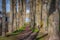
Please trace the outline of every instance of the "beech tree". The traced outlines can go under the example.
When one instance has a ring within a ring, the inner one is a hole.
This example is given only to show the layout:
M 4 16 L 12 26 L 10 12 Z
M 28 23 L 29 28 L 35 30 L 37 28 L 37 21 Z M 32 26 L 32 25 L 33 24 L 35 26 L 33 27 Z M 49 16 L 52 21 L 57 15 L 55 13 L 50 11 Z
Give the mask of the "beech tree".
M 50 4 L 49 15 L 49 25 L 48 30 L 49 40 L 60 40 L 59 37 L 59 16 L 58 5 L 58 1 L 60 0 L 51 0 Z
M 5 31 L 6 26 L 6 0 L 5 1 L 3 0 L 2 1 L 2 15 L 3 13 L 2 22 L 2 36 L 5 36 L 6 34 L 6 29 Z

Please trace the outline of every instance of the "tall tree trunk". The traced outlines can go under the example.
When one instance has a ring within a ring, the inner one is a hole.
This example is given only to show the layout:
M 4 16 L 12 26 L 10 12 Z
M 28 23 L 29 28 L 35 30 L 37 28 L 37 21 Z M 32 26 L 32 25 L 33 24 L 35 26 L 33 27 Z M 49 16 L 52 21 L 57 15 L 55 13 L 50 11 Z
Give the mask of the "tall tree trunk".
M 35 29 L 35 19 L 36 7 L 36 0 L 30 0 L 30 15 L 31 19 L 30 17 L 31 21 L 31 27 Z
M 48 29 L 50 38 L 49 36 L 49 40 L 59 40 L 59 35 L 58 37 L 59 31 L 59 15 L 57 9 L 54 13 L 49 16 L 49 28 Z
M 16 18 L 17 14 L 16 16 L 17 12 L 17 0 L 14 0 L 14 17 L 13 28 L 15 32 L 16 28 Z
M 25 0 L 21 0 L 22 4 L 21 2 L 22 6 L 22 10 L 21 15 L 21 22 L 22 20 L 21 24 L 23 27 L 24 23 L 24 18 L 26 13 L 25 8 L 26 8 L 24 2 L 25 4 Z M 24 12 L 25 12 L 25 13 L 24 14 Z
M 22 27 L 23 23 L 23 0 L 20 0 L 20 27 Z
M 36 24 L 35 20 L 36 16 L 36 0 L 33 0 L 33 16 L 32 14 L 33 18 L 32 19 L 33 29 L 35 29 Z
M 5 31 L 6 25 L 6 19 L 5 21 L 6 18 L 6 0 L 5 1 L 3 0 L 2 1 L 2 15 L 3 13 L 2 22 L 2 36 L 5 36 L 6 34 L 6 29 Z
M 21 27 L 22 27 L 23 23 L 23 0 L 18 0 L 18 20 L 19 18 L 18 22 L 18 26 Z
M 43 0 L 42 3 L 43 7 L 42 5 L 42 19 L 43 27 L 42 25 L 43 29 L 43 32 L 46 33 L 47 33 L 47 16 L 48 12 L 47 7 L 47 0 Z
M 59 6 L 59 25 L 60 23 L 60 5 Z M 59 26 L 59 32 L 60 30 L 60 24 Z M 60 4 L 60 0 L 59 3 Z
M 13 4 L 14 4 L 13 0 L 10 0 L 10 12 L 9 19 L 9 23 L 8 30 L 10 34 L 13 30 L 13 15 L 14 11 Z
M 36 0 L 36 20 L 35 18 L 37 27 L 39 25 L 40 27 L 41 23 L 40 25 L 41 21 L 41 1 L 40 0 Z
M 60 40 L 59 37 L 59 18 L 58 5 L 58 0 L 51 0 L 50 8 L 49 13 L 50 13 L 49 16 L 49 27 L 48 28 L 49 40 Z M 54 6 L 53 7 L 53 5 L 54 5 Z M 52 10 L 52 11 L 51 12 L 51 10 Z
M 23 0 L 23 24 L 24 26 L 26 15 L 26 0 Z
M 22 6 L 20 4 L 22 3 L 20 2 L 21 0 L 18 0 L 18 9 L 17 20 L 18 18 L 17 22 L 18 28 L 20 27 L 20 23 L 21 13 L 20 15 L 21 11 L 20 9 L 22 9 L 20 7 Z
M 33 8 L 33 4 L 32 0 L 30 0 L 30 26 L 33 27 L 32 20 L 33 9 L 32 11 Z

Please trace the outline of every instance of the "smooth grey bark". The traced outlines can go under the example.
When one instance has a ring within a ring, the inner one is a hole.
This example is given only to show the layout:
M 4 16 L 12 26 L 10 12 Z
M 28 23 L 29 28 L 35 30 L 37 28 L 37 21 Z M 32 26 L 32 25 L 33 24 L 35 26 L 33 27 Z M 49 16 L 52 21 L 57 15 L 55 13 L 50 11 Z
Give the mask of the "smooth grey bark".
M 33 5 L 33 4 L 32 0 L 30 0 L 30 25 L 32 28 L 32 17 L 33 9 L 32 11 Z
M 2 1 L 2 15 L 3 13 L 2 22 L 2 36 L 5 36 L 6 34 L 6 29 L 5 31 L 6 27 L 6 19 L 5 21 L 6 18 L 6 0 L 5 1 L 3 0 Z
M 36 19 L 36 0 L 33 0 L 33 12 L 32 17 L 33 15 L 32 19 L 33 29 L 35 29 L 36 24 L 35 20 L 36 22 L 35 17 Z
M 13 18 L 14 16 L 13 27 L 14 31 L 17 30 L 16 27 L 16 18 L 17 14 L 16 16 L 17 12 L 17 0 L 14 0 L 14 11 Z
M 20 27 L 24 26 L 23 25 L 23 0 L 20 0 Z
M 22 0 L 18 0 L 18 12 L 17 17 L 18 21 L 17 19 L 17 25 L 19 29 L 20 25 L 20 19 L 21 15 L 20 12 L 21 14 L 20 10 L 21 12 L 20 8 L 21 10 L 20 6 L 21 8 L 20 1 Z
M 31 16 L 30 20 L 31 18 L 31 24 L 30 22 L 31 27 L 35 29 L 35 19 L 36 7 L 36 0 L 30 0 L 30 18 Z
M 13 9 L 14 5 L 13 7 L 14 3 L 13 0 L 10 0 L 10 10 L 9 21 L 8 31 L 9 33 L 13 32 L 13 19 L 14 7 Z
M 26 15 L 26 0 L 23 0 L 23 24 L 24 26 Z

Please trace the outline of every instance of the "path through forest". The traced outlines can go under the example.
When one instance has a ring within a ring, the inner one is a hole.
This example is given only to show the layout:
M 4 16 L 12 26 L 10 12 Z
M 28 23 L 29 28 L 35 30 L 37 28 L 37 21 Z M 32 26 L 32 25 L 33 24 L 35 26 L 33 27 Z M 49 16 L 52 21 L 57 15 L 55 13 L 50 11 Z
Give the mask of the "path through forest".
M 27 30 L 26 30 L 21 33 L 17 35 L 17 40 L 35 40 L 36 37 L 38 32 L 32 32 L 29 27 L 26 27 Z
M 30 27 L 27 27 L 24 29 L 25 30 L 19 33 L 20 34 L 8 36 L 8 39 L 13 40 L 41 40 L 39 39 L 44 40 L 48 37 L 45 36 L 48 34 L 42 34 L 38 32 L 40 31 L 34 32 L 32 31 Z

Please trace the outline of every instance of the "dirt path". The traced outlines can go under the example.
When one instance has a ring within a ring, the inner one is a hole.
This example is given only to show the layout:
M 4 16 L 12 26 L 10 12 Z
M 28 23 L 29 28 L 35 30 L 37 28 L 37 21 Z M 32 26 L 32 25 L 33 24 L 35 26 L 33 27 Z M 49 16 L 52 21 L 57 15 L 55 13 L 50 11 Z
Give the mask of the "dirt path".
M 32 29 L 31 31 L 29 27 L 28 27 L 26 28 L 25 29 L 25 30 L 17 35 L 15 36 L 11 36 L 11 39 L 14 40 L 39 40 L 40 39 L 45 40 L 45 39 L 48 40 L 48 39 L 45 38 L 48 38 L 48 36 L 46 37 L 47 34 L 42 36 L 41 35 L 43 34 L 37 34 L 40 32 L 32 32 Z M 42 39 L 43 37 L 44 39 Z M 39 37 L 40 36 L 42 37 Z M 37 37 L 38 37 L 38 38 L 37 39 Z
M 15 40 L 35 40 L 36 36 L 37 36 L 37 32 L 34 32 L 34 33 L 30 30 L 29 26 L 27 29 L 29 30 L 26 30 L 21 33 L 17 35 L 17 39 Z

